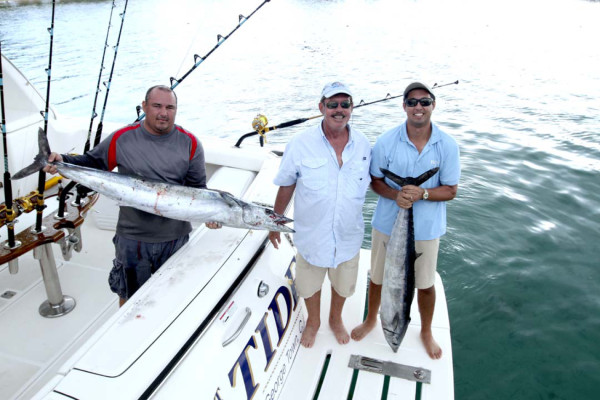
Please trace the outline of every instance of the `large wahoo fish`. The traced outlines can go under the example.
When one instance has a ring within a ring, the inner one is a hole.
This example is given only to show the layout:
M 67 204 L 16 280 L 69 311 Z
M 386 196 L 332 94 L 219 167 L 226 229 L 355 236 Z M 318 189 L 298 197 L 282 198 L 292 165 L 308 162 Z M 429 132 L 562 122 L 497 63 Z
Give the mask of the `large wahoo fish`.
M 413 218 L 413 207 L 406 209 L 400 208 L 386 249 L 385 265 L 381 296 L 380 316 L 385 338 L 393 351 L 397 352 L 407 330 L 410 320 L 410 312 L 415 290 L 415 272 L 414 267 L 415 261 L 419 255 L 416 253 L 415 246 Z M 438 172 L 439 168 L 434 168 L 415 178 L 402 178 L 386 169 L 380 168 L 385 177 L 391 180 L 400 186 L 411 185 L 419 186 Z
M 197 222 L 215 221 L 231 227 L 286 232 L 294 232 L 294 230 L 284 225 L 292 220 L 265 207 L 243 201 L 224 191 L 195 188 L 80 166 L 62 162 L 48 163 L 49 146 L 44 133 L 40 132 L 39 143 L 40 151 L 32 164 L 16 173 L 11 179 L 20 179 L 38 171 L 50 164 L 55 166 L 60 174 L 116 201 L 119 205 L 128 206 L 153 214 L 173 219 Z

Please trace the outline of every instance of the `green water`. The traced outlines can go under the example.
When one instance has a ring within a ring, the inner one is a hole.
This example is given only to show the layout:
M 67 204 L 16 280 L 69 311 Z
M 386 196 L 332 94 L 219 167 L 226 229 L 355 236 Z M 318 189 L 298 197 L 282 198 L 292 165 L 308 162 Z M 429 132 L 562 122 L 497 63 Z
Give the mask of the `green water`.
M 442 238 L 438 270 L 445 284 L 451 323 L 456 399 L 595 399 L 600 385 L 600 266 L 597 249 L 600 236 L 600 49 L 600 2 L 580 0 L 524 1 L 424 0 L 273 0 L 177 89 L 180 103 L 178 122 L 195 133 L 235 138 L 251 130 L 251 119 L 260 112 L 267 115 L 271 125 L 317 114 L 318 93 L 325 82 L 342 78 L 355 90 L 355 99 L 370 101 L 397 94 L 414 78 L 433 84 L 460 80 L 460 84 L 439 89 L 434 120 L 459 141 L 463 171 L 457 198 L 448 204 L 448 234 Z M 180 76 L 191 66 L 194 53 L 203 54 L 214 46 L 217 33 L 225 34 L 234 27 L 239 13 L 249 14 L 259 2 L 236 0 L 130 1 L 106 119 L 131 123 L 148 83 L 168 83 L 168 76 Z M 59 112 L 80 117 L 89 116 L 111 1 L 61 1 L 56 15 L 53 98 Z M 3 50 L 41 91 L 45 90 L 48 40 L 49 1 L 30 5 L 0 4 L 0 38 Z M 389 101 L 354 111 L 353 124 L 375 141 L 379 134 L 404 120 L 399 102 Z M 271 135 L 269 141 L 282 144 L 307 124 Z M 369 222 L 376 199 L 371 193 L 365 206 L 365 218 Z

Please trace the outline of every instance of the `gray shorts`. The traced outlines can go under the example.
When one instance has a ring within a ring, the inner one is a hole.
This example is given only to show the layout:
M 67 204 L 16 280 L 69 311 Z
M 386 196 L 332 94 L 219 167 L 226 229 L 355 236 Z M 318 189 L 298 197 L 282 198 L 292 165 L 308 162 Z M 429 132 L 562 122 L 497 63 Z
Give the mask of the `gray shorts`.
M 128 239 L 118 235 L 114 235 L 113 241 L 115 248 L 115 258 L 113 261 L 113 267 L 109 274 L 108 282 L 111 290 L 121 298 L 127 300 L 149 279 L 151 275 L 159 269 L 164 263 L 171 256 L 189 240 L 189 235 L 167 242 L 151 243 Z
M 343 297 L 350 297 L 355 291 L 358 270 L 360 251 L 354 258 L 342 263 L 335 268 L 328 268 L 311 265 L 298 253 L 296 257 L 296 269 L 295 284 L 298 295 L 303 298 L 307 298 L 311 297 L 321 289 L 326 274 L 327 274 L 332 286 L 339 295 Z
M 439 247 L 439 238 L 435 239 L 422 241 L 415 241 L 415 251 L 420 255 L 415 262 L 415 287 L 418 289 L 426 289 L 432 287 L 435 282 L 435 274 L 437 267 L 437 263 Z M 389 242 L 390 236 L 384 234 L 375 229 L 372 229 L 371 275 L 371 280 L 374 284 L 381 285 L 383 281 L 386 251 L 387 243 Z

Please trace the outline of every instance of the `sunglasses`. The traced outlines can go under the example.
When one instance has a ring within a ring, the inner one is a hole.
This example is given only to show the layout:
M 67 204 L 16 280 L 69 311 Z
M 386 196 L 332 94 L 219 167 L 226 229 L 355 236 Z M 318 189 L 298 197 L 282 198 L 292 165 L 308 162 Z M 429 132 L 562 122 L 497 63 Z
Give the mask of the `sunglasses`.
M 339 103 L 335 101 L 329 102 L 328 102 L 325 104 L 328 109 L 335 109 L 338 107 L 338 103 L 344 109 L 348 109 L 351 107 L 352 103 L 351 101 L 346 100 Z
M 419 102 L 422 106 L 426 107 L 431 105 L 434 101 L 433 99 L 429 98 L 424 98 L 418 99 L 414 98 L 410 98 L 410 99 L 405 100 L 405 104 L 410 107 L 415 107 Z

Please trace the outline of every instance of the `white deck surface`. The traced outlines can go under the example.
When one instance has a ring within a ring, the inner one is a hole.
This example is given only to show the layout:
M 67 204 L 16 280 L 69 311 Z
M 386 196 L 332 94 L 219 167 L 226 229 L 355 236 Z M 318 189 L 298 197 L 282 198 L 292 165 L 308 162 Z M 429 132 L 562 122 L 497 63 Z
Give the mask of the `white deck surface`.
M 358 355 L 432 370 L 432 384 L 422 384 L 421 399 L 441 400 L 454 398 L 454 393 L 447 388 L 453 388 L 452 352 L 446 300 L 439 274 L 436 280 L 437 300 L 433 324 L 434 336 L 442 348 L 444 354 L 441 360 L 432 360 L 426 353 L 419 336 L 420 328 L 420 320 L 415 297 L 411 311 L 412 320 L 398 353 L 394 353 L 386 342 L 380 324 L 365 338 L 360 343 L 352 340 L 346 345 L 338 344 L 328 324 L 330 293 L 330 287 L 327 279 L 323 287 L 321 309 L 321 327 L 317 335 L 314 347 L 309 349 L 301 347 L 298 353 L 290 376 L 280 399 L 313 399 L 326 358 L 331 355 L 326 375 L 317 399 L 347 399 L 351 388 L 354 370 L 347 366 L 351 355 Z M 343 312 L 343 320 L 349 332 L 362 321 L 365 308 L 367 277 L 370 260 L 370 252 L 362 249 L 356 293 L 346 301 Z M 384 376 L 373 372 L 359 371 L 352 399 L 364 400 L 381 399 L 384 385 Z M 387 394 L 387 399 L 414 399 L 417 386 L 415 382 L 391 377 Z
M 77 305 L 71 313 L 57 318 L 43 318 L 38 311 L 39 306 L 47 299 L 39 264 L 30 252 L 19 259 L 19 273 L 10 276 L 7 264 L 0 266 L 0 294 L 10 291 L 17 292 L 11 299 L 0 298 L 0 319 L 2 327 L 0 331 L 0 399 L 14 399 L 12 398 L 28 399 L 39 389 L 39 385 L 30 386 L 26 392 L 20 392 L 22 387 L 32 380 L 45 376 L 42 381 L 54 375 L 56 371 L 89 334 L 118 309 L 117 296 L 109 290 L 107 279 L 111 264 L 101 261 L 112 258 L 105 255 L 105 251 L 113 251 L 111 239 L 114 232 L 94 229 L 89 220 L 82 228 L 84 244 L 81 254 L 74 252 L 70 262 L 63 261 L 59 245 L 52 245 L 63 293 L 74 298 Z M 91 242 L 90 228 L 94 230 L 94 243 Z
M 108 289 L 107 276 L 112 264 L 103 260 L 112 259 L 112 241 L 113 231 L 96 229 L 93 220 L 83 225 L 83 253 L 75 253 L 69 262 L 62 261 L 59 246 L 53 246 L 63 293 L 75 298 L 77 305 L 71 313 L 59 318 L 45 318 L 39 315 L 38 307 L 46 298 L 39 265 L 30 253 L 20 259 L 18 275 L 10 275 L 7 265 L 0 266 L 0 294 L 10 290 L 17 293 L 12 299 L 0 299 L 0 387 L 0 399 L 29 399 L 40 387 L 42 383 L 31 383 L 36 379 L 47 380 L 100 324 L 117 311 L 117 297 Z M 360 371 L 353 386 L 354 371 L 348 365 L 351 355 L 358 355 L 432 370 L 432 384 L 422 384 L 421 399 L 454 399 L 453 389 L 452 354 L 446 300 L 439 275 L 436 280 L 437 301 L 434 319 L 434 334 L 444 353 L 442 360 L 430 360 L 419 338 L 420 320 L 415 299 L 411 313 L 412 321 L 398 353 L 394 353 L 386 342 L 379 324 L 363 341 L 339 345 L 328 325 L 330 289 L 327 279 L 323 287 L 321 310 L 321 326 L 313 349 L 300 348 L 280 398 L 287 400 L 313 399 L 326 359 L 330 355 L 326 373 L 319 394 L 318 399 L 346 399 L 353 387 L 353 399 L 380 399 L 384 390 L 384 376 L 373 372 Z M 370 252 L 363 249 L 356 293 L 346 301 L 343 314 L 344 321 L 349 331 L 361 322 L 364 315 Z M 397 378 L 390 378 L 387 399 L 415 399 L 417 383 Z M 93 231 L 94 243 L 89 242 Z
M 117 310 L 116 296 L 109 291 L 106 280 L 110 265 L 98 264 L 85 266 L 77 262 L 81 259 L 101 260 L 102 247 L 87 244 L 81 254 L 74 253 L 72 261 L 57 263 L 63 292 L 75 298 L 78 303 L 74 311 L 63 317 L 51 319 L 41 317 L 36 310 L 46 298 L 37 260 L 21 261 L 19 275 L 9 275 L 7 265 L 0 268 L 0 291 L 13 290 L 18 294 L 10 300 L 0 299 L 0 315 L 3 325 L 0 335 L 0 386 L 3 399 L 28 398 L 39 389 L 39 385 L 30 386 L 26 392 L 18 392 L 27 382 L 43 375 L 50 376 L 81 343 L 81 339 Z M 321 326 L 313 349 L 300 348 L 280 400 L 313 399 L 326 358 L 331 355 L 318 399 L 347 399 L 352 385 L 354 370 L 348 367 L 350 356 L 354 354 L 432 370 L 432 384 L 422 384 L 421 399 L 453 399 L 453 392 L 448 393 L 448 387 L 453 388 L 452 357 L 445 295 L 438 275 L 437 284 L 437 305 L 434 320 L 434 334 L 444 351 L 442 360 L 429 360 L 419 338 L 420 320 L 415 300 L 411 314 L 413 319 L 400 349 L 396 354 L 390 349 L 379 326 L 361 342 L 350 341 L 347 345 L 338 345 L 327 323 L 329 310 L 330 292 L 328 281 L 324 286 L 322 295 Z M 368 267 L 370 254 L 363 250 L 361 254 L 361 267 L 355 295 L 348 299 L 344 309 L 343 317 L 348 331 L 360 323 L 364 314 Z M 384 388 L 384 376 L 376 373 L 360 371 L 356 380 L 353 399 L 380 399 Z M 414 399 L 417 386 L 414 382 L 396 378 L 390 378 L 387 399 Z M 113 232 L 95 230 L 96 240 L 109 244 Z M 54 246 L 55 255 L 60 255 L 58 247 Z

